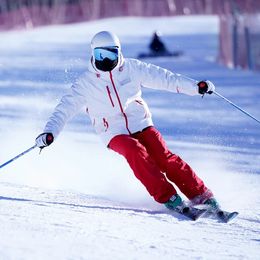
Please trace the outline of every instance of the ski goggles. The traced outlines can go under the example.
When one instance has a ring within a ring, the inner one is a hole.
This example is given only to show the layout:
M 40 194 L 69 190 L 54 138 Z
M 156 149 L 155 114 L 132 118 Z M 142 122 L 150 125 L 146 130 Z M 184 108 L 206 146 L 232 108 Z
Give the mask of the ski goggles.
M 94 56 L 95 60 L 99 61 L 103 61 L 106 57 L 107 58 L 111 60 L 115 60 L 119 57 L 118 56 L 119 51 L 117 47 L 99 47 L 94 49 Z

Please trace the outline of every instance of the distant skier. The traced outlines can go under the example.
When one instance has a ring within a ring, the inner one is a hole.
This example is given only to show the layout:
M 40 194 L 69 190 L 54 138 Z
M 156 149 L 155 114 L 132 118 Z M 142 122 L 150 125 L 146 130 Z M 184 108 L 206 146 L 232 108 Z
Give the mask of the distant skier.
M 151 58 L 158 57 L 162 57 L 166 56 L 177 57 L 183 55 L 183 52 L 181 51 L 175 50 L 177 51 L 169 51 L 166 47 L 166 46 L 162 40 L 159 32 L 157 31 L 156 30 L 153 34 L 151 41 L 149 44 L 149 52 L 143 52 L 138 54 L 138 58 L 143 59 L 141 58 L 153 57 Z
M 160 34 L 156 31 L 155 33 L 154 31 L 153 37 L 149 46 L 151 53 L 155 55 L 156 56 L 163 56 L 168 55 L 170 54 L 168 50 L 167 50 L 165 45 L 161 39 L 160 36 Z
M 174 187 L 173 182 L 185 196 L 194 204 L 206 204 L 218 209 L 218 204 L 212 193 L 186 162 L 168 149 L 160 132 L 154 127 L 149 109 L 142 97 L 141 88 L 145 87 L 190 95 L 198 95 L 211 94 L 215 87 L 210 81 L 197 81 L 154 65 L 145 63 L 135 59 L 128 59 L 123 57 L 120 42 L 117 36 L 107 31 L 101 31 L 95 35 L 91 41 L 92 56 L 89 62 L 88 68 L 84 74 L 73 84 L 68 93 L 64 95 L 46 124 L 44 132 L 36 138 L 36 143 L 39 148 L 43 148 L 51 144 L 57 137 L 68 120 L 72 118 L 84 106 L 96 131 L 101 137 L 108 148 L 124 156 L 135 175 L 142 183 L 157 202 L 162 203 L 168 208 L 181 213 L 186 206 Z

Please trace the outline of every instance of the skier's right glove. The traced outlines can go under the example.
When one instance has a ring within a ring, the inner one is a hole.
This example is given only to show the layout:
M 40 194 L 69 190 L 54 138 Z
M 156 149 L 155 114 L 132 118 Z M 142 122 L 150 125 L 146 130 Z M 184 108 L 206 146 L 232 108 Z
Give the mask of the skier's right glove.
M 214 84 L 211 81 L 207 80 L 205 81 L 201 81 L 197 83 L 198 87 L 198 92 L 203 95 L 206 93 L 208 94 L 212 94 L 214 92 L 215 88 Z
M 42 149 L 45 147 L 50 145 L 54 140 L 53 134 L 51 133 L 43 133 L 41 134 L 37 137 L 35 141 L 37 146 L 38 147 Z

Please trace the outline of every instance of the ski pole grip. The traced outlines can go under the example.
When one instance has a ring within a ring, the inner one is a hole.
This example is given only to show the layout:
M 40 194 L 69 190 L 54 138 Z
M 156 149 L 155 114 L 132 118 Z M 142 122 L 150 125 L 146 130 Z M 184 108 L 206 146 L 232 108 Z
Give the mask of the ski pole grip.
M 208 85 L 207 82 L 203 81 L 201 81 L 197 84 L 198 86 L 198 92 L 203 95 L 203 94 L 207 93 L 208 89 Z
M 54 141 L 54 137 L 53 137 L 52 133 L 47 133 L 46 140 L 46 144 L 49 145 Z

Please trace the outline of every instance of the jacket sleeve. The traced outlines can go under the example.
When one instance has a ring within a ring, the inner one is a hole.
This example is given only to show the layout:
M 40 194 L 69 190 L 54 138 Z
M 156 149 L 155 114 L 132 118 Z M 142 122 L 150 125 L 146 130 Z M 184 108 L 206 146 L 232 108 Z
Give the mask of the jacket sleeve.
M 81 93 L 81 86 L 79 82 L 75 82 L 69 90 L 61 99 L 59 103 L 54 110 L 54 111 L 50 117 L 44 129 L 44 132 L 49 132 L 53 134 L 54 138 L 56 138 L 62 130 L 67 122 L 68 121 L 84 106 L 82 105 L 86 105 L 87 103 L 85 96 Z
M 197 81 L 193 79 L 187 77 L 180 74 L 174 73 L 168 70 L 155 65 L 149 64 L 136 60 L 134 62 L 135 69 L 139 72 L 142 86 L 154 89 L 157 89 L 169 91 L 177 93 L 181 93 L 189 95 L 199 95 L 198 90 Z

